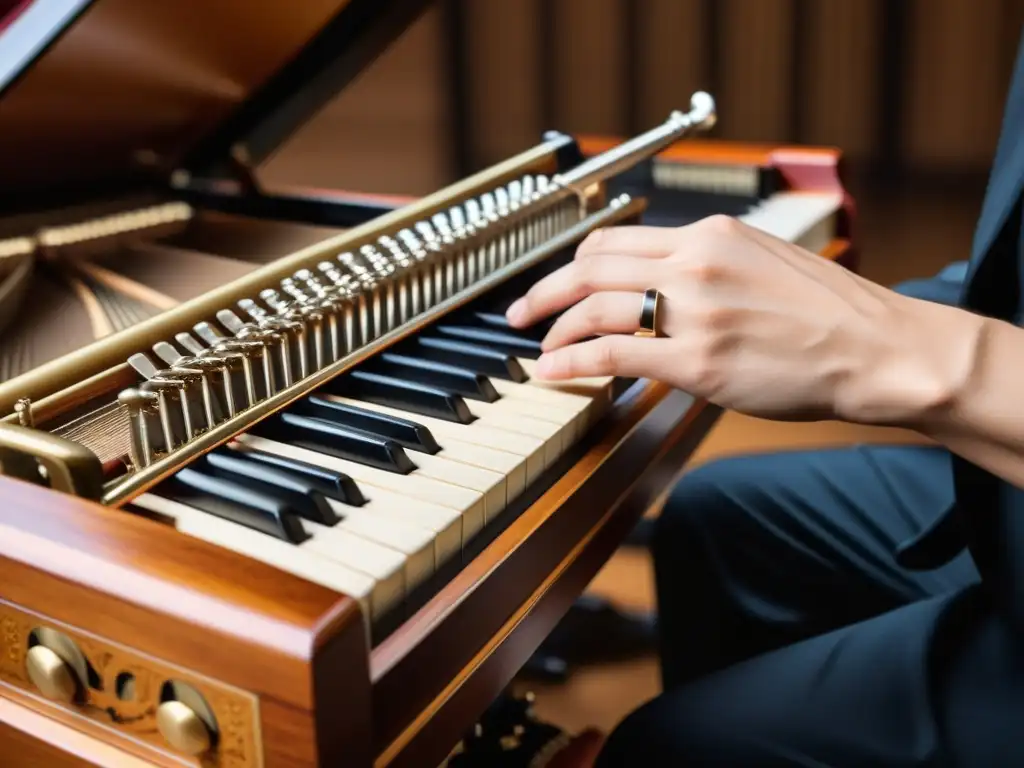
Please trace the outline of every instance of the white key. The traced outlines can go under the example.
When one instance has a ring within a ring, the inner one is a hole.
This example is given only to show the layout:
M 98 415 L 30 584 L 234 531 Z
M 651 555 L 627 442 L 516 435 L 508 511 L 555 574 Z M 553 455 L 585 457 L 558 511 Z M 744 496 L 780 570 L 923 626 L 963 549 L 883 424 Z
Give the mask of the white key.
M 393 473 L 313 451 L 251 435 L 245 434 L 235 438 L 240 443 L 250 447 L 345 473 L 360 483 L 382 488 L 409 498 L 409 503 L 412 507 L 417 499 L 459 510 L 462 514 L 464 544 L 474 537 L 484 525 L 484 497 L 482 493 L 468 488 L 447 484 L 414 472 L 409 474 Z
M 579 422 L 581 410 L 575 407 L 567 407 L 563 404 L 542 401 L 537 398 L 529 398 L 513 396 L 503 396 L 494 402 L 466 401 L 474 415 L 485 417 L 489 414 L 516 414 L 551 423 L 559 427 L 558 435 L 563 452 L 575 443 L 579 435 Z
M 507 506 L 507 484 L 504 476 L 500 473 L 454 461 L 441 454 L 428 454 L 420 452 L 410 452 L 413 463 L 418 466 L 414 474 L 430 477 L 442 482 L 479 491 L 484 495 L 484 524 L 494 518 Z
M 467 425 L 420 415 L 411 415 L 404 411 L 372 403 L 326 394 L 325 398 L 367 410 L 414 421 L 430 430 L 445 452 L 449 450 L 447 446 L 451 444 L 452 456 L 457 460 L 477 466 L 488 459 L 487 451 L 477 451 L 476 447 L 519 457 L 524 465 L 524 486 L 540 475 L 545 466 L 545 441 L 537 438 L 486 426 L 479 420 Z M 489 468 L 501 471 L 498 466 L 485 465 Z M 507 479 L 512 476 L 512 472 L 506 472 Z M 460 445 L 471 446 L 464 450 Z
M 491 379 L 492 383 L 498 393 L 503 397 L 519 399 L 562 408 L 575 414 L 573 424 L 574 440 L 581 438 L 585 433 L 587 428 L 597 420 L 606 408 L 610 399 L 603 397 L 593 398 L 547 387 L 531 386 L 530 382 L 520 383 L 499 379 Z
M 408 498 L 373 486 L 362 484 L 360 488 L 368 503 L 360 507 L 354 507 L 332 500 L 328 501 L 338 513 L 347 517 L 373 517 L 388 525 L 395 523 L 416 527 L 430 532 L 433 541 L 436 564 L 438 568 L 452 558 L 458 556 L 462 549 L 462 518 L 461 511 L 417 499 L 411 506 Z
M 385 594 L 375 590 L 375 582 L 370 576 L 312 551 L 304 551 L 298 546 L 198 510 L 190 506 L 149 493 L 134 498 L 132 505 L 173 521 L 177 530 L 182 533 L 254 559 L 304 579 L 347 595 L 359 602 L 365 616 L 370 622 L 383 615 L 390 606 Z
M 303 520 L 303 525 L 311 536 L 310 540 L 304 543 L 308 549 L 314 550 L 369 573 L 379 562 L 387 562 L 388 556 L 397 554 L 401 559 L 406 595 L 434 574 L 436 566 L 433 537 L 429 531 L 393 520 L 382 520 L 366 513 L 362 509 L 338 504 L 345 509 L 337 513 L 344 516 L 336 525 L 328 526 Z

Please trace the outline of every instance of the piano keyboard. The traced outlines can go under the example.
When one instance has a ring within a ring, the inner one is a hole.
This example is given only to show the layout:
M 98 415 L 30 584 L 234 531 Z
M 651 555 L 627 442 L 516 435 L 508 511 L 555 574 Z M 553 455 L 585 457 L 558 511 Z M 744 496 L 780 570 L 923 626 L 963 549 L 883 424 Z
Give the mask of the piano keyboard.
M 544 328 L 514 331 L 504 323 L 504 310 L 525 283 L 517 278 L 499 295 L 490 295 L 340 376 L 135 499 L 132 506 L 174 521 L 179 531 L 261 560 L 359 599 L 370 626 L 380 626 L 403 607 L 407 612 L 417 595 L 429 596 L 431 580 L 462 565 L 480 538 L 542 473 L 579 443 L 612 404 L 614 382 L 611 377 L 555 384 L 531 378 Z
M 609 378 L 552 383 L 531 377 L 548 321 L 533 329 L 513 330 L 504 321 L 506 306 L 534 281 L 573 256 L 563 252 L 335 378 L 133 500 L 134 508 L 171 520 L 181 532 L 265 562 L 358 599 L 376 642 L 426 599 L 521 510 L 515 505 L 552 465 L 579 447 L 628 382 Z M 752 206 L 741 219 L 795 242 L 826 226 L 842 201 L 835 195 L 778 193 Z

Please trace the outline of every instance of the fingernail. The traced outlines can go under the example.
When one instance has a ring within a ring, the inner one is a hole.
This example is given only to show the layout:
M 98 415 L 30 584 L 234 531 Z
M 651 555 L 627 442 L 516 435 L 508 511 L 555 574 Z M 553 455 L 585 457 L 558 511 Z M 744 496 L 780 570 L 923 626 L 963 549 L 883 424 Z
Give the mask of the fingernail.
M 525 299 L 521 298 L 515 301 L 508 309 L 506 313 L 506 318 L 511 324 L 516 325 L 520 323 L 524 319 L 526 311 L 526 304 Z

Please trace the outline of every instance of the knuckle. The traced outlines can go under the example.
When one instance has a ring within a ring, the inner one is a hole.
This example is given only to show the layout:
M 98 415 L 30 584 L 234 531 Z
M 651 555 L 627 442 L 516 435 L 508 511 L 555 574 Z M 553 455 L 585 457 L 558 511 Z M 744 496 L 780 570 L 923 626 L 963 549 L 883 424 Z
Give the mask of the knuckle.
M 604 237 L 605 229 L 597 229 L 590 232 L 582 241 L 576 251 L 575 258 L 578 259 L 590 252 L 596 249 Z
M 677 255 L 677 264 L 682 277 L 688 281 L 703 285 L 709 285 L 721 281 L 725 275 L 724 265 L 706 248 L 699 247 Z
M 616 372 L 620 355 L 617 347 L 610 337 L 605 337 L 597 346 L 596 352 L 598 368 L 612 373 Z
M 707 217 L 700 222 L 700 227 L 716 234 L 731 234 L 738 231 L 738 221 L 734 218 L 724 214 L 714 214 Z
M 710 334 L 709 343 L 713 339 L 723 338 L 727 335 L 731 328 L 735 325 L 736 313 L 732 308 L 715 305 L 696 310 L 697 324 L 705 333 Z
M 573 266 L 575 282 L 584 293 L 591 293 L 599 287 L 601 280 L 601 275 L 605 272 L 606 260 L 600 256 L 594 256 L 576 261 Z

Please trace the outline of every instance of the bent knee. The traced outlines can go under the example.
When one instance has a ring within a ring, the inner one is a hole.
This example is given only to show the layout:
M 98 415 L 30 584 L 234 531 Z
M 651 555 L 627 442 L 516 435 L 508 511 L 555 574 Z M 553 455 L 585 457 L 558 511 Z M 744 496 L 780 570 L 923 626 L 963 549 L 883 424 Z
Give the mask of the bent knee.
M 782 481 L 779 476 L 779 456 L 766 454 L 720 459 L 700 466 L 684 474 L 671 491 L 658 520 L 655 534 L 673 536 L 682 533 L 692 533 L 694 529 L 723 524 L 727 526 L 760 498 L 770 498 Z

